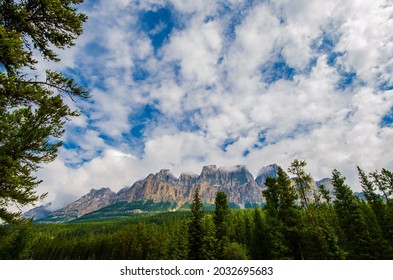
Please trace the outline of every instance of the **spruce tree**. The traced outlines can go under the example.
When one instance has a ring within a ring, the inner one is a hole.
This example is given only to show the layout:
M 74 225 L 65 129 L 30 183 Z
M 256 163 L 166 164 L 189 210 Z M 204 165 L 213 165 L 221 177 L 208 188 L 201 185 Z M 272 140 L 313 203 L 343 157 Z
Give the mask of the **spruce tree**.
M 21 214 L 9 211 L 9 205 L 22 206 L 33 203 L 43 197 L 36 194 L 35 189 L 40 182 L 34 175 L 38 168 L 43 164 L 54 160 L 62 143 L 58 140 L 64 132 L 63 127 L 67 119 L 72 116 L 77 116 L 79 112 L 71 110 L 64 100 L 67 96 L 71 98 L 80 97 L 87 98 L 89 93 L 76 84 L 73 79 L 67 78 L 60 73 L 48 70 L 44 73 L 35 72 L 35 66 L 38 62 L 34 57 L 39 54 L 43 59 L 51 61 L 60 61 L 55 50 L 73 46 L 76 38 L 82 34 L 82 25 L 87 19 L 86 15 L 77 12 L 75 5 L 83 2 L 83 0 L 27 0 L 23 1 L 3 0 L 0 4 L 0 220 L 10 223 L 16 222 Z M 45 78 L 39 79 L 44 74 Z
M 215 209 L 213 217 L 214 222 L 216 230 L 216 238 L 221 241 L 223 237 L 227 235 L 227 219 L 230 212 L 228 201 L 228 199 L 226 193 L 219 190 L 216 194 L 215 205 Z
M 310 204 L 310 199 L 309 197 L 311 193 L 311 182 L 312 180 L 311 175 L 306 173 L 304 169 L 307 164 L 305 161 L 294 160 L 291 164 L 292 165 L 288 168 L 288 172 L 293 174 L 295 175 L 294 180 L 296 184 L 297 190 L 299 194 L 302 205 L 303 205 L 307 210 Z
M 216 248 L 216 252 L 218 260 L 223 258 L 223 250 L 229 241 L 228 234 L 228 217 L 230 213 L 229 205 L 228 200 L 226 193 L 222 191 L 218 191 L 216 194 L 215 203 L 215 210 L 213 215 L 213 219 L 215 227 L 215 237 L 217 241 Z
M 265 184 L 267 188 L 263 192 L 263 194 L 266 199 L 266 204 L 265 208 L 267 215 L 268 227 L 271 238 L 271 243 L 272 247 L 271 252 L 271 258 L 281 259 L 286 258 L 304 259 L 304 253 L 302 247 L 301 233 L 302 229 L 302 221 L 300 212 L 296 202 L 298 198 L 296 191 L 292 185 L 290 179 L 280 166 L 278 170 L 277 178 L 267 177 Z
M 203 221 L 204 213 L 202 209 L 202 203 L 199 196 L 199 189 L 196 189 L 193 201 L 190 207 L 192 215 L 191 218 L 188 229 L 188 233 L 189 239 L 188 243 L 189 247 L 189 259 L 196 260 L 202 259 L 203 253 L 202 249 L 203 243 L 204 232 L 203 227 Z
M 336 199 L 334 202 L 334 208 L 337 214 L 340 226 L 344 233 L 345 240 L 342 241 L 345 251 L 349 253 L 348 258 L 353 259 L 373 259 L 378 258 L 378 252 L 375 247 L 367 224 L 366 217 L 363 212 L 361 207 L 361 203 L 358 197 L 355 196 L 349 186 L 345 185 L 345 177 L 342 176 L 340 172 L 335 169 L 332 173 L 332 182 L 335 193 Z

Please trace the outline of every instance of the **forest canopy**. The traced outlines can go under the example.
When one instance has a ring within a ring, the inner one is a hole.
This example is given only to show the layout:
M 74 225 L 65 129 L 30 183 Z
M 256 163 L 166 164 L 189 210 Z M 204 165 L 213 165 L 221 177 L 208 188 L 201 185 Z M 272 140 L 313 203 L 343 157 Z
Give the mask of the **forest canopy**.
M 7 226 L 0 227 L 1 231 L 10 233 L 0 243 L 0 259 L 174 259 L 333 259 L 393 259 L 393 229 L 392 172 L 385 169 L 366 175 L 362 169 L 358 168 L 359 178 L 366 200 L 360 199 L 345 182 L 345 179 L 338 170 L 333 170 L 332 175 L 333 192 L 328 191 L 324 185 L 316 189 L 306 187 L 310 175 L 304 172 L 305 162 L 295 161 L 286 173 L 280 166 L 277 177 L 268 177 L 263 194 L 267 200 L 263 208 L 257 207 L 250 209 L 229 209 L 227 195 L 222 191 L 217 192 L 215 205 L 213 211 L 204 209 L 197 190 L 189 211 L 184 211 L 139 215 L 127 218 L 95 222 L 73 222 L 62 224 L 34 224 L 21 227 Z M 307 204 L 302 196 L 308 188 Z M 292 178 L 287 173 L 291 173 L 296 176 Z

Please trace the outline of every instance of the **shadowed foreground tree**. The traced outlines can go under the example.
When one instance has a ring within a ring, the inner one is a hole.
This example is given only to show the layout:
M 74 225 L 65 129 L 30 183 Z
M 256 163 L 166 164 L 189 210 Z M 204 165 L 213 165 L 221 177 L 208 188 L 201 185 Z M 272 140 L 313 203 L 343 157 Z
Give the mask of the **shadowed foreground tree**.
M 40 55 L 43 59 L 56 62 L 60 60 L 54 49 L 63 49 L 74 45 L 74 41 L 82 32 L 82 25 L 87 19 L 86 15 L 77 12 L 75 5 L 85 2 L 81 0 L 26 0 L 22 1 L 4 0 L 0 2 L 0 220 L 10 223 L 17 222 L 21 213 L 9 211 L 11 205 L 22 206 L 33 203 L 43 197 L 36 194 L 35 189 L 41 181 L 33 175 L 42 164 L 55 160 L 58 149 L 62 144 L 58 139 L 62 136 L 64 123 L 69 117 L 77 116 L 78 112 L 70 109 L 64 101 L 65 96 L 88 98 L 88 93 L 71 79 L 64 76 L 60 73 L 48 70 L 44 73 L 35 71 L 35 65 L 39 62 L 34 58 Z
M 196 260 L 202 259 L 203 253 L 202 249 L 204 232 L 203 225 L 203 218 L 204 214 L 202 208 L 202 203 L 199 196 L 199 189 L 196 189 L 193 201 L 190 207 L 192 215 L 188 230 L 189 238 L 188 245 L 189 243 L 189 259 Z
M 339 171 L 334 170 L 332 174 L 332 182 L 337 200 L 334 201 L 334 208 L 337 214 L 339 223 L 345 238 L 342 242 L 344 245 L 344 249 L 349 253 L 348 258 L 353 259 L 381 259 L 389 257 L 391 249 L 382 237 L 382 233 L 378 224 L 376 216 L 371 210 L 370 206 L 361 201 L 345 183 L 345 177 L 343 177 Z

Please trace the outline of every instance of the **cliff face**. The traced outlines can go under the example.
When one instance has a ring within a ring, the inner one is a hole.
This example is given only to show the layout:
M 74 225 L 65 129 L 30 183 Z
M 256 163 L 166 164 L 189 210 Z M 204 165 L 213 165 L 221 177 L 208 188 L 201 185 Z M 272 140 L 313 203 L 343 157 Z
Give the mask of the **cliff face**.
M 255 180 L 258 185 L 263 188 L 265 187 L 265 182 L 268 177 L 271 177 L 276 178 L 278 174 L 278 165 L 276 164 L 272 164 L 262 168 L 259 172 Z
M 148 175 L 145 179 L 137 181 L 129 187 L 124 188 L 117 193 L 112 192 L 109 188 L 104 188 L 97 190 L 93 189 L 87 194 L 63 208 L 53 212 L 51 212 L 43 206 L 32 209 L 24 216 L 33 216 L 37 219 L 43 217 L 50 222 L 65 221 L 77 218 L 100 209 L 104 207 L 113 205 L 117 203 L 124 205 L 128 203 L 152 202 L 157 203 L 168 203 L 175 209 L 192 200 L 196 189 L 200 190 L 200 195 L 202 203 L 207 204 L 214 204 L 216 193 L 221 190 L 226 193 L 228 197 L 228 201 L 241 207 L 245 207 L 246 205 L 261 204 L 265 203 L 265 199 L 262 195 L 262 191 L 265 187 L 265 181 L 267 177 L 277 177 L 278 167 L 275 163 L 261 169 L 256 179 L 252 175 L 245 166 L 241 165 L 230 167 L 221 167 L 219 168 L 215 165 L 204 166 L 200 174 L 181 174 L 178 179 L 169 170 L 164 169 L 157 173 Z M 323 183 L 330 191 L 332 188 L 330 179 L 324 179 L 317 182 L 312 182 L 313 188 Z M 310 193 L 310 199 L 312 199 L 312 193 Z M 139 209 L 131 208 L 135 211 Z M 124 211 L 120 209 L 116 211 Z
M 151 174 L 146 178 L 133 184 L 131 187 L 123 189 L 117 194 L 117 201 L 125 201 L 130 202 L 138 200 L 152 200 L 155 202 L 170 202 L 175 203 L 180 206 L 187 202 L 191 202 L 195 192 L 195 189 L 199 188 L 202 202 L 213 205 L 217 191 L 224 191 L 228 196 L 228 201 L 243 206 L 247 203 L 263 203 L 264 200 L 261 194 L 261 189 L 256 183 L 252 175 L 245 166 L 236 166 L 228 168 L 218 168 L 214 165 L 204 166 L 200 175 L 182 174 L 177 178 L 170 173 L 169 170 L 161 170 L 159 173 Z
M 54 218 L 59 217 L 65 217 L 72 218 L 79 217 L 109 205 L 114 202 L 116 198 L 116 194 L 108 188 L 102 188 L 98 190 L 93 189 L 87 194 L 83 196 L 79 199 L 73 202 L 65 207 L 55 211 L 49 215 Z
M 117 197 L 117 201 L 125 201 L 130 202 L 138 200 L 152 200 L 155 202 L 168 202 L 175 203 L 182 199 L 184 191 L 181 185 L 179 180 L 169 172 L 169 170 L 164 169 L 159 172 L 155 174 L 151 174 L 143 180 L 138 181 L 133 184 L 130 188 L 125 188 L 118 192 Z
M 51 214 L 51 212 L 48 208 L 50 207 L 51 203 L 47 203 L 49 204 L 39 206 L 31 209 L 23 214 L 22 217 L 27 218 L 32 218 L 35 220 L 44 218 Z

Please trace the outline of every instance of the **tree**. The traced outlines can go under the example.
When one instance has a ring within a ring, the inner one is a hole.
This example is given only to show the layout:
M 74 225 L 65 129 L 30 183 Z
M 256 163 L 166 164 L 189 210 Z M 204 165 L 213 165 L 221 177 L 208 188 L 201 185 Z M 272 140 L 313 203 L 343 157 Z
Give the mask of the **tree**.
M 204 232 L 203 234 L 203 219 L 204 213 L 202 209 L 202 204 L 199 195 L 199 189 L 196 189 L 193 201 L 190 207 L 192 215 L 188 230 L 189 242 L 188 240 L 189 248 L 189 259 L 197 260 L 202 259 L 203 253 L 202 249 Z
M 345 240 L 342 240 L 344 249 L 349 253 L 348 257 L 351 259 L 374 259 L 379 257 L 380 251 L 377 245 L 385 245 L 380 243 L 380 236 L 370 235 L 372 232 L 376 232 L 373 228 L 371 231 L 368 225 L 367 217 L 362 210 L 362 206 L 359 198 L 355 196 L 349 186 L 345 185 L 345 177 L 342 177 L 341 173 L 335 169 L 332 173 L 332 182 L 336 197 L 334 204 L 334 208 L 337 214 L 340 226 L 344 233 Z M 375 222 L 372 227 L 378 226 Z
M 386 201 L 390 201 L 392 194 L 393 196 L 393 172 L 383 168 L 381 172 L 379 174 L 377 171 L 370 173 L 370 177 L 372 177 L 374 183 L 382 193 Z
M 304 254 L 302 246 L 301 230 L 302 228 L 302 217 L 296 202 L 298 198 L 296 191 L 292 185 L 290 179 L 280 166 L 278 170 L 277 178 L 267 177 L 265 184 L 267 188 L 263 193 L 266 199 L 266 204 L 265 208 L 267 215 L 268 224 L 270 227 L 270 235 L 272 238 L 272 250 L 271 254 L 273 258 L 287 258 L 304 259 Z
M 74 80 L 66 77 L 60 73 L 48 70 L 44 73 L 35 72 L 35 66 L 38 62 L 34 57 L 40 54 L 43 59 L 56 62 L 60 60 L 54 49 L 61 49 L 73 46 L 76 38 L 81 35 L 83 30 L 82 25 L 87 19 L 86 15 L 77 12 L 75 5 L 83 3 L 83 0 L 26 0 L 22 1 L 2 0 L 0 4 L 0 154 L 0 219 L 8 223 L 14 223 L 20 218 L 20 213 L 11 212 L 8 207 L 12 205 L 21 206 L 33 203 L 44 197 L 36 194 L 35 188 L 42 182 L 33 175 L 43 164 L 54 160 L 58 150 L 62 143 L 58 140 L 64 132 L 63 127 L 68 117 L 77 116 L 79 112 L 70 109 L 65 102 L 66 95 L 72 99 L 76 97 L 88 98 L 88 92 L 76 84 Z M 40 76 L 46 76 L 43 80 Z
M 223 250 L 223 255 L 222 259 L 225 260 L 247 260 L 248 258 L 247 254 L 247 250 L 242 246 L 239 244 L 235 242 L 233 242 L 226 245 Z
M 175 260 L 186 260 L 188 257 L 188 225 L 184 219 L 180 224 L 171 225 L 172 236 L 171 237 L 169 241 L 169 243 L 167 247 L 167 255 L 168 259 Z
M 223 259 L 223 250 L 229 241 L 228 236 L 228 227 L 227 222 L 230 211 L 229 207 L 228 200 L 226 193 L 222 191 L 218 191 L 216 194 L 215 203 L 215 210 L 213 215 L 213 219 L 215 227 L 215 237 L 217 241 L 216 248 L 217 259 Z
M 294 174 L 296 178 L 294 178 L 297 188 L 298 193 L 299 193 L 302 205 L 307 209 L 309 208 L 309 198 L 311 191 L 311 183 L 312 179 L 310 174 L 308 174 L 304 171 L 304 167 L 308 164 L 304 161 L 295 160 L 290 164 L 292 165 L 288 168 L 288 172 Z
M 253 215 L 253 219 L 254 225 L 252 229 L 251 243 L 250 254 L 253 259 L 270 259 L 275 248 L 274 249 L 272 238 L 273 237 L 268 230 L 264 215 L 258 206 L 254 208 Z M 276 234 L 273 236 L 276 237 Z
M 379 225 L 383 233 L 383 236 L 393 244 L 393 222 L 391 210 L 388 205 L 391 203 L 391 199 L 389 199 L 389 178 L 389 171 L 385 169 L 382 169 L 381 175 L 376 172 L 370 173 L 369 177 L 373 178 L 373 181 L 370 181 L 364 171 L 357 166 L 360 181 L 364 194 L 368 202 L 376 216 Z M 383 193 L 383 197 L 376 192 L 377 187 Z
M 227 231 L 226 224 L 227 218 L 230 213 L 230 212 L 227 195 L 224 192 L 220 191 L 216 193 L 215 205 L 215 209 L 213 217 L 214 222 L 216 229 L 216 238 L 220 240 L 225 236 L 227 235 Z

